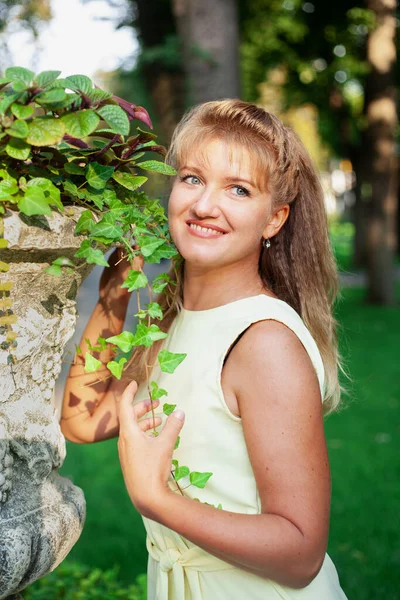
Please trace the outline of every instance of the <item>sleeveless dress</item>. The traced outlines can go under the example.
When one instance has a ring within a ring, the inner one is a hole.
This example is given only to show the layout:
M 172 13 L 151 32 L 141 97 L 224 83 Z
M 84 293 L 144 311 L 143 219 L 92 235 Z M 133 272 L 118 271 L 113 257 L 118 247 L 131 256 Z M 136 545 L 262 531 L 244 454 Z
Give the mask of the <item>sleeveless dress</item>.
M 221 385 L 221 374 L 225 357 L 239 336 L 252 324 L 260 320 L 272 319 L 283 323 L 297 335 L 309 355 L 318 377 L 322 398 L 324 387 L 324 370 L 322 360 L 315 342 L 300 317 L 287 303 L 265 295 L 260 295 L 239 300 L 210 310 L 192 311 L 182 309 L 175 319 L 163 347 L 174 353 L 188 353 L 186 357 L 173 374 L 162 373 L 158 367 L 154 368 L 151 379 L 168 391 L 168 397 L 163 397 L 156 412 L 160 414 L 164 401 L 177 405 L 185 411 L 185 423 L 181 433 L 180 443 L 174 454 L 180 465 L 187 465 L 191 471 L 214 473 L 203 490 L 192 486 L 185 490 L 185 495 L 237 513 L 260 514 L 260 500 L 247 451 L 240 418 L 231 413 L 225 402 Z M 289 588 L 231 565 L 211 555 L 173 531 L 149 519 L 144 518 L 149 556 L 148 571 L 148 600 L 345 600 L 334 565 L 327 554 L 319 573 L 309 586 L 300 590 Z M 146 385 L 140 385 L 135 399 L 135 403 L 148 397 Z M 188 477 L 180 480 L 181 488 L 189 484 Z M 176 490 L 176 485 L 171 481 L 171 487 Z

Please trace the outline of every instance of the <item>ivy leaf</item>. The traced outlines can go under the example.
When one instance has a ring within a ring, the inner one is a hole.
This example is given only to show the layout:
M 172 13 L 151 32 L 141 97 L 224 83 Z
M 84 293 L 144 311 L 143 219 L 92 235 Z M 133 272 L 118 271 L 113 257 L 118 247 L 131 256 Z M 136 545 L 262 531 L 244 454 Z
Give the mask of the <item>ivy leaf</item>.
M 122 358 L 118 361 L 111 361 L 107 363 L 107 367 L 114 376 L 119 380 L 121 379 L 124 364 L 127 362 L 127 358 Z
M 153 382 L 150 383 L 151 393 L 151 400 L 155 400 L 168 395 L 168 392 L 164 389 L 159 387 L 157 383 L 153 381 Z
M 118 133 L 124 135 L 128 135 L 129 133 L 130 126 L 128 117 L 125 111 L 119 106 L 110 104 L 111 105 L 106 105 L 97 110 L 97 114 L 108 124 L 113 133 Z
M 46 87 L 52 83 L 58 78 L 61 73 L 61 71 L 55 71 L 50 70 L 48 71 L 44 71 L 35 77 L 35 80 L 39 87 L 43 88 Z
M 65 132 L 75 138 L 81 139 L 91 134 L 96 128 L 100 119 L 94 111 L 90 109 L 85 109 L 67 114 L 61 117 L 61 119 L 65 126 Z
M 154 293 L 157 294 L 161 293 L 166 286 L 167 286 L 170 281 L 170 276 L 167 274 L 160 274 L 154 278 L 152 284 L 152 288 Z
M 64 165 L 64 169 L 68 174 L 84 175 L 84 168 L 80 166 L 73 162 L 69 162 Z
M 176 468 L 179 466 L 178 460 L 174 459 L 172 459 L 172 461 L 171 461 L 173 466 Z
M 11 181 L 7 180 L 4 180 L 0 182 L 0 201 L 6 201 L 10 199 L 10 196 L 12 196 L 18 192 L 19 188 L 17 184 Z
M 11 67 L 6 69 L 5 73 L 5 77 L 11 81 L 21 81 L 27 86 L 29 85 L 34 77 L 34 72 L 22 67 Z
M 162 319 L 163 315 L 162 309 L 161 309 L 160 305 L 156 302 L 152 302 L 147 305 L 147 311 L 151 318 Z
M 69 196 L 74 197 L 78 197 L 79 192 L 77 186 L 72 182 L 68 180 L 67 180 L 63 182 L 63 186 L 65 191 Z
M 29 216 L 36 215 L 46 215 L 51 216 L 51 210 L 48 202 L 42 189 L 35 187 L 31 187 L 26 189 L 24 197 L 19 200 L 18 205 L 20 211 Z
M 146 347 L 151 347 L 152 343 L 158 340 L 166 338 L 168 334 L 161 331 L 157 325 L 153 324 L 148 327 L 140 322 L 137 326 L 134 338 L 134 345 L 137 346 L 143 345 Z
M 20 160 L 26 160 L 29 158 L 31 150 L 31 146 L 23 140 L 15 138 L 12 138 L 8 143 L 5 148 L 7 154 L 11 157 Z
M 86 352 L 85 357 L 85 364 L 84 368 L 85 372 L 89 373 L 97 371 L 102 366 L 102 362 L 91 355 L 90 353 Z
M 181 353 L 182 354 L 177 353 L 173 353 L 166 350 L 162 350 L 158 356 L 160 367 L 163 372 L 172 374 L 185 358 L 186 358 L 187 354 Z
M 25 139 L 27 137 L 29 129 L 28 124 L 23 120 L 16 119 L 12 124 L 10 128 L 6 129 L 5 128 L 5 133 L 13 137 Z
M 116 171 L 112 176 L 115 181 L 125 188 L 133 191 L 135 190 L 145 183 L 149 179 L 146 177 L 138 176 L 125 172 Z
M 61 201 L 61 196 L 60 191 L 50 180 L 45 178 L 38 177 L 30 180 L 27 184 L 27 188 L 33 187 L 37 187 L 41 189 L 44 193 L 48 204 L 52 204 L 61 210 L 64 210 L 64 207 Z
M 176 406 L 176 404 L 172 404 L 164 403 L 163 408 L 163 413 L 168 416 L 169 415 L 175 410 Z
M 84 75 L 73 75 L 65 78 L 64 82 L 64 86 L 74 91 L 82 92 L 86 94 L 90 93 L 92 89 L 92 82 L 90 78 Z
M 178 436 L 174 446 L 174 450 L 175 450 L 179 447 L 180 441 L 180 436 Z
M 107 338 L 106 341 L 117 346 L 121 351 L 125 353 L 130 352 L 134 345 L 134 335 L 132 332 L 124 331 L 121 334 Z
M 109 221 L 109 220 L 104 218 L 97 223 L 93 225 L 90 233 L 90 237 L 95 238 L 102 238 L 101 241 L 114 241 L 118 239 L 122 236 L 123 232 L 122 228 Z
M 204 473 L 192 471 L 194 472 L 191 472 L 189 477 L 190 479 L 190 483 L 195 486 L 199 488 L 204 488 L 210 477 L 214 474 L 209 472 L 202 472 Z
M 80 247 L 74 256 L 78 258 L 85 258 L 88 264 L 97 264 L 103 266 L 109 266 L 109 264 L 104 257 L 103 253 L 100 249 L 96 249 L 91 246 L 91 240 L 83 240 Z
M 131 292 L 137 289 L 146 287 L 148 280 L 147 276 L 141 271 L 130 270 L 125 280 L 121 286 L 123 288 L 127 288 L 129 292 Z
M 62 267 L 71 267 L 73 268 L 75 266 L 73 262 L 68 257 L 62 256 L 63 257 L 58 257 L 58 258 L 54 260 L 52 264 L 55 265 Z
M 38 117 L 32 120 L 29 126 L 29 132 L 26 141 L 35 146 L 44 146 L 53 145 L 59 143 L 64 135 L 65 131 L 65 127 L 61 120 L 45 116 L 47 117 Z
M 148 160 L 150 161 L 146 161 L 139 163 L 137 163 L 136 166 L 146 170 L 172 176 L 177 174 L 174 168 L 167 164 L 162 162 L 153 160 Z
M 62 271 L 61 267 L 53 264 L 43 271 L 46 273 L 55 276 L 60 276 L 62 275 Z
M 164 244 L 155 249 L 155 250 L 146 260 L 147 264 L 159 263 L 163 259 L 169 259 L 177 255 L 178 253 L 177 249 L 173 246 L 165 242 Z
M 92 212 L 89 210 L 85 210 L 81 215 L 76 225 L 75 232 L 76 233 L 86 233 L 90 232 L 92 228 L 95 223 Z
M 177 481 L 189 475 L 190 471 L 190 469 L 186 466 L 180 466 L 176 468 L 174 472 L 174 479 Z
M 110 178 L 114 171 L 114 167 L 110 166 L 105 166 L 100 164 L 96 162 L 92 162 L 86 167 L 85 177 L 90 186 L 97 190 L 101 190 L 105 188 L 107 182 Z
M 164 244 L 164 240 L 159 238 L 155 236 L 138 236 L 137 240 L 138 246 L 139 244 L 141 254 L 146 258 L 150 257 L 156 249 L 160 246 Z

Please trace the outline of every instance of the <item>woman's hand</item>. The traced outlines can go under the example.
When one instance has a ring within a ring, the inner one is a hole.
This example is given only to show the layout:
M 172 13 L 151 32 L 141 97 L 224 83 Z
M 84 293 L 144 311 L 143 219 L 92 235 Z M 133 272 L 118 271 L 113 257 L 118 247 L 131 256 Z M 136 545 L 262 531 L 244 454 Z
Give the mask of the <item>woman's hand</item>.
M 167 482 L 171 472 L 172 456 L 175 444 L 184 422 L 184 413 L 180 410 L 176 410 L 168 417 L 160 434 L 156 437 L 149 433 L 153 426 L 153 420 L 152 416 L 137 421 L 151 410 L 151 404 L 156 408 L 160 402 L 147 400 L 133 405 L 133 401 L 137 388 L 137 383 L 133 380 L 125 390 L 118 405 L 119 419 L 120 426 L 118 448 L 120 461 L 126 487 L 133 504 L 142 515 L 150 518 L 161 505 L 166 494 L 171 493 L 168 487 Z M 155 417 L 155 427 L 161 425 L 161 417 Z

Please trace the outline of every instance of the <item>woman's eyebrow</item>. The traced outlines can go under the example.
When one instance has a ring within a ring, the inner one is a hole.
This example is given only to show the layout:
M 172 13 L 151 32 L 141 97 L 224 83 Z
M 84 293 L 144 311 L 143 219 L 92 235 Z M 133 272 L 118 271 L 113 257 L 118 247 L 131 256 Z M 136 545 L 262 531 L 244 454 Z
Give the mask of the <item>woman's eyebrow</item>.
M 255 183 L 252 181 L 242 177 L 238 175 L 239 176 L 232 176 L 232 175 L 224 178 L 224 181 L 229 182 L 235 182 L 239 181 L 250 185 L 251 186 L 255 188 L 257 187 Z

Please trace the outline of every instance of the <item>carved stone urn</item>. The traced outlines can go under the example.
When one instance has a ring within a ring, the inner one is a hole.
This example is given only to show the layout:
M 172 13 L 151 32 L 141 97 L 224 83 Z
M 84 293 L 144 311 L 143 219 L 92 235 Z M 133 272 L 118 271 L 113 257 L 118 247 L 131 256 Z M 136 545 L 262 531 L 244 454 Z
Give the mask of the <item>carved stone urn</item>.
M 65 441 L 60 431 L 59 420 L 52 402 L 55 381 L 61 370 L 61 361 L 65 345 L 73 333 L 77 317 L 75 300 L 78 288 L 91 267 L 86 264 L 78 265 L 77 269 L 64 269 L 61 278 L 44 272 L 55 258 L 63 256 L 72 258 L 82 239 L 74 235 L 74 228 L 80 213 L 79 208 L 66 208 L 67 216 L 55 213 L 50 217 L 25 217 L 12 212 L 4 216 L 3 238 L 8 241 L 8 247 L 0 249 L 0 261 L 9 264 L 9 272 L 0 272 L 0 599 L 18 597 L 18 593 L 34 581 L 51 571 L 62 561 L 79 538 L 85 518 L 85 501 L 82 491 L 57 473 L 65 458 Z

